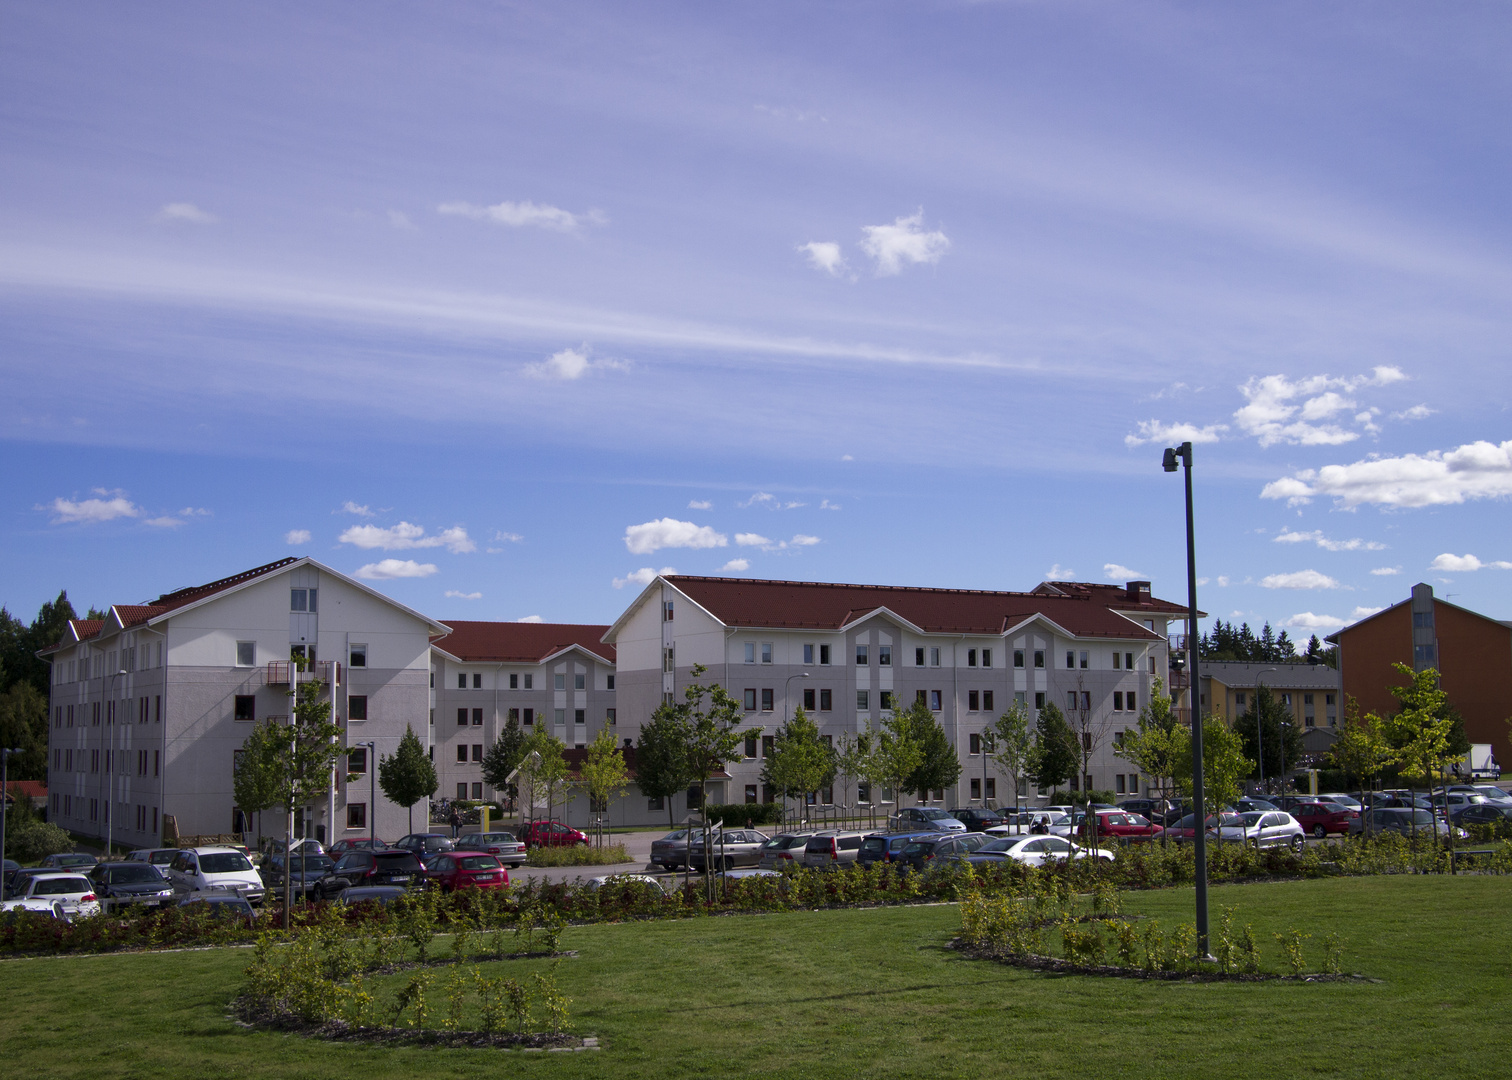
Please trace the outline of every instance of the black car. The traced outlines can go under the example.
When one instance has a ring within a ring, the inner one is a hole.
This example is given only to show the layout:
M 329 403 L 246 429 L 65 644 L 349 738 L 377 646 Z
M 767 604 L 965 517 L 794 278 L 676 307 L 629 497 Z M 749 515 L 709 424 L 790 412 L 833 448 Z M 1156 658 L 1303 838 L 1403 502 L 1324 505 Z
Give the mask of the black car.
M 1464 826 L 1473 825 L 1500 824 L 1512 826 L 1512 808 L 1491 803 L 1481 803 L 1464 806 L 1458 809 L 1452 815 L 1452 820 L 1457 825 Z
M 953 857 L 964 858 L 995 838 L 983 833 L 957 833 L 918 837 L 906 845 L 894 862 L 914 870 L 923 871 L 935 865 L 942 865 Z
M 103 909 L 126 907 L 134 903 L 140 903 L 148 907 L 162 907 L 174 903 L 175 895 L 172 884 L 157 866 L 141 862 L 110 862 L 97 864 L 88 874 Z
M 334 860 L 328 856 L 309 853 L 302 855 L 297 851 L 288 860 L 290 867 L 291 892 L 297 895 L 301 893 L 308 895 L 315 883 L 331 871 L 335 864 Z M 268 890 L 281 895 L 284 888 L 285 871 L 284 866 L 286 857 L 280 854 L 266 856 L 259 872 Z
M 347 889 L 356 886 L 379 886 L 390 885 L 404 887 L 420 884 L 424 878 L 424 869 L 419 859 L 413 852 L 395 849 L 382 851 L 354 851 L 346 853 L 312 886 L 315 899 L 332 899 Z
M 437 853 L 455 850 L 455 841 L 450 837 L 441 833 L 420 833 L 406 835 L 394 844 L 395 848 L 410 851 L 418 856 L 424 857 Z
M 1004 823 L 1003 818 L 995 811 L 982 808 L 961 808 L 948 811 L 952 816 L 966 825 L 967 829 L 974 832 L 983 832 L 987 829 L 998 826 Z

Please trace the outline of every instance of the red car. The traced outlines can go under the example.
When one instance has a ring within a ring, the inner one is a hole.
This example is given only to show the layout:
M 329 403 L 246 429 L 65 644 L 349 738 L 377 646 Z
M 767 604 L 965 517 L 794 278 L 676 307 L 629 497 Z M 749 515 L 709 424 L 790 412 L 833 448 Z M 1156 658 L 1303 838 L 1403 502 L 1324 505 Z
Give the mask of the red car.
M 528 824 L 518 832 L 518 839 L 528 847 L 548 847 L 586 845 L 589 839 L 586 834 L 555 821 L 536 821 Z
M 1147 842 L 1160 837 L 1164 830 L 1161 826 L 1153 823 L 1140 814 L 1118 810 L 1101 810 L 1096 813 L 1098 839 L 1107 838 L 1119 843 L 1128 844 Z M 1089 839 L 1087 826 L 1084 821 L 1080 831 L 1085 839 Z
M 425 873 L 427 881 L 438 886 L 444 891 L 470 887 L 485 888 L 503 888 L 509 885 L 509 873 L 496 856 L 480 852 L 454 851 L 435 855 L 427 866 Z
M 1348 834 L 1351 820 L 1358 818 L 1359 814 L 1337 804 L 1318 802 L 1302 802 L 1294 805 L 1289 811 L 1304 829 L 1319 839 L 1331 834 Z

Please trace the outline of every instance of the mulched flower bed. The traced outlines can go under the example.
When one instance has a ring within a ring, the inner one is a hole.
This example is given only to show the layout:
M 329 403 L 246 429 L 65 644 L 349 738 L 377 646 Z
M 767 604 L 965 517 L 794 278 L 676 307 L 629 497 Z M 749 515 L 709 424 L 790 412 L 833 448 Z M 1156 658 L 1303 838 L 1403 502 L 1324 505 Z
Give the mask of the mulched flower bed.
M 1321 983 L 1330 982 L 1377 982 L 1364 976 L 1347 974 L 1310 973 L 1299 976 L 1270 973 L 1223 972 L 1215 967 L 1197 971 L 1149 970 L 1118 965 L 1087 965 L 1036 954 L 1017 954 L 995 949 L 967 945 L 959 939 L 952 939 L 949 947 L 972 959 L 990 961 L 1027 970 L 1070 975 L 1084 975 L 1142 980 L 1192 982 L 1196 983 L 1223 982 L 1255 983 L 1262 982 Z
M 239 998 L 232 1002 L 231 1011 L 233 1018 L 244 1026 L 284 1032 L 330 1041 L 353 1042 L 384 1046 L 405 1046 L 489 1048 L 508 1050 L 572 1051 L 599 1049 L 598 1038 L 546 1033 L 517 1033 L 437 1030 L 382 1026 L 355 1026 L 340 1020 L 317 1022 L 306 1021 L 291 1013 L 261 1007 L 244 998 Z

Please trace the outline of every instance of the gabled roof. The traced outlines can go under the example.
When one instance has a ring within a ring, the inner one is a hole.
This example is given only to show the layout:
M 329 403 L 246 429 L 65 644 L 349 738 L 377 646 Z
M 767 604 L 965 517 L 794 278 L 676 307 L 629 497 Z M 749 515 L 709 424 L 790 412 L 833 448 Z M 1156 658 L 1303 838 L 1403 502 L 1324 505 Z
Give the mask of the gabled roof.
M 431 640 L 433 646 L 462 662 L 497 662 L 537 664 L 569 648 L 578 647 L 609 663 L 615 663 L 616 649 L 600 640 L 609 628 L 602 625 L 472 621 L 450 622 L 451 633 Z
M 1102 603 L 1119 611 L 1133 611 L 1170 614 L 1184 616 L 1188 610 L 1186 606 L 1153 597 L 1149 592 L 1149 583 L 1140 581 L 1120 586 L 1115 584 L 1059 581 L 1042 582 L 1033 592 L 1037 595 L 1061 595 L 1082 597 Z M 1143 591 L 1138 590 L 1137 586 L 1143 586 Z M 1199 617 L 1206 614 L 1199 611 Z
M 70 630 L 75 641 L 83 641 L 91 639 L 99 634 L 104 624 L 103 620 L 74 619 L 69 621 Z M 65 641 L 51 647 L 56 648 L 69 643 Z
M 1412 598 L 1410 594 L 1406 599 L 1382 609 L 1347 625 L 1325 637 L 1324 641 L 1330 644 L 1338 645 L 1342 635 L 1379 618 L 1383 617 L 1403 607 L 1411 604 Z M 1497 626 L 1512 628 L 1508 621 L 1498 620 L 1459 605 L 1455 605 L 1433 594 L 1432 598 L 1435 604 L 1454 609 Z M 1424 583 L 1419 583 L 1420 588 Z
M 668 575 L 663 579 L 727 626 L 838 631 L 883 609 L 926 633 L 999 635 L 1036 614 L 1077 636 L 1161 640 L 1159 635 L 1115 611 L 1111 598 L 1096 588 L 1078 596 L 1056 591 L 1030 593 L 801 582 Z M 1161 600 L 1162 608 L 1149 610 L 1182 610 Z
M 187 587 L 163 595 L 146 606 L 159 609 L 155 614 L 178 608 L 246 583 L 289 566 L 300 560 L 296 557 L 289 557 L 203 585 Z

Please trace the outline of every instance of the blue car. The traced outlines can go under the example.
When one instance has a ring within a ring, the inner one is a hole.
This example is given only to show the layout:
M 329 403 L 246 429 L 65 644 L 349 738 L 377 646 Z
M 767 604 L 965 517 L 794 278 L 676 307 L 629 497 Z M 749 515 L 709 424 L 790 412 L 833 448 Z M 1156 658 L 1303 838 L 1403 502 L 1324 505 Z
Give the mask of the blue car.
M 920 830 L 920 831 L 897 833 L 873 833 L 864 838 L 856 862 L 863 868 L 879 862 L 888 863 L 898 861 L 909 843 L 920 837 L 937 835 L 937 830 Z

